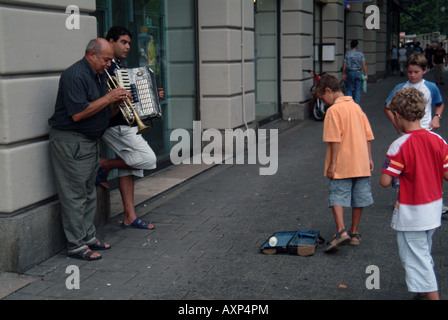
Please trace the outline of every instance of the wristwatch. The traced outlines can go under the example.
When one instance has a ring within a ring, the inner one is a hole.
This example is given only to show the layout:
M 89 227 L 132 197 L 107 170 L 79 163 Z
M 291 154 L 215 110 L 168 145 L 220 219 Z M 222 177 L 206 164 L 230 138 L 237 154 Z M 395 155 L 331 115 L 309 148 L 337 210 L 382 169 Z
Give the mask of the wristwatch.
M 440 119 L 442 119 L 442 115 L 440 114 L 435 114 L 435 116 L 436 116 Z

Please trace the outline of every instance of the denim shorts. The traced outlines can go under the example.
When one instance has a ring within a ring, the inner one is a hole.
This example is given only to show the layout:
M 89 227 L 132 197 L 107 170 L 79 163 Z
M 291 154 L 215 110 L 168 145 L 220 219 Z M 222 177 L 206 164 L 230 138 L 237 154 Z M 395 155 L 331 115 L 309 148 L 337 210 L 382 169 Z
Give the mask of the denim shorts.
M 330 194 L 328 207 L 331 207 L 336 205 L 338 206 L 359 208 L 368 206 L 374 203 L 371 190 L 371 177 L 357 177 L 359 178 L 338 179 L 334 179 L 330 180 L 329 193 Z
M 400 257 L 404 268 L 406 272 L 405 275 L 407 285 L 409 292 L 420 293 L 437 291 L 438 287 L 434 267 L 434 263 L 431 255 L 432 239 L 435 229 L 425 231 L 397 231 L 397 240 Z

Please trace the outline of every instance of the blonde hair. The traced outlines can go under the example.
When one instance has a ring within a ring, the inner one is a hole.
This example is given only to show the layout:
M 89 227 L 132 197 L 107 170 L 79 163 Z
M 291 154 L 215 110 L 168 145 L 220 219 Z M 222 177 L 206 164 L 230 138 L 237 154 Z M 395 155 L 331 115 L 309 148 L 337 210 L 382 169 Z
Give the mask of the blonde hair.
M 427 69 L 427 60 L 425 56 L 423 54 L 419 53 L 412 53 L 408 58 L 406 62 L 406 68 L 410 66 L 410 65 L 414 65 L 418 66 L 423 70 Z
M 413 121 L 420 120 L 425 114 L 426 100 L 423 93 L 419 90 L 415 88 L 404 88 L 397 91 L 389 102 L 388 107 L 392 112 L 396 112 L 400 115 L 406 120 L 413 122 Z

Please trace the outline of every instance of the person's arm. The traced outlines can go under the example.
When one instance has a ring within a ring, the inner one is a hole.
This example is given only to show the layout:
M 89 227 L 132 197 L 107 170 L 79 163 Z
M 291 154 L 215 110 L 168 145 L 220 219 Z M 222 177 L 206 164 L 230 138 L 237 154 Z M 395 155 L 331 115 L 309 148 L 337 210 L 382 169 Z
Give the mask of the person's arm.
M 393 114 L 386 106 L 385 104 L 383 107 L 383 109 L 386 115 L 394 126 L 398 133 L 400 134 L 401 132 L 395 122 Z
M 98 99 L 91 102 L 87 108 L 80 112 L 73 115 L 72 116 L 73 121 L 77 122 L 90 117 L 96 114 L 109 105 L 113 103 L 118 102 L 130 95 L 124 88 L 118 88 L 120 89 L 115 89 L 111 91 L 104 96 Z
M 435 130 L 439 128 L 440 128 L 440 119 L 437 115 L 443 116 L 442 115 L 444 107 L 444 104 L 441 105 L 436 107 L 435 110 L 435 114 L 430 124 L 430 128 L 431 130 Z
M 387 174 L 383 173 L 382 173 L 380 177 L 380 185 L 385 188 L 390 186 L 392 182 L 392 179 L 393 177 Z
M 163 88 L 158 88 L 158 92 L 159 100 L 163 100 L 164 98 L 165 93 Z
M 329 142 L 331 153 L 330 157 L 330 161 L 329 166 L 328 166 L 326 175 L 329 179 L 333 179 L 336 168 L 336 163 L 337 161 L 340 144 L 341 143 L 335 142 Z
M 366 81 L 368 78 L 368 73 L 367 66 L 365 61 L 362 61 L 363 71 L 364 69 L 364 74 L 366 77 Z
M 372 157 L 372 154 L 371 143 L 372 142 L 368 141 L 368 147 L 369 157 L 370 169 L 371 173 L 374 169 L 374 165 Z
M 342 72 L 342 77 L 345 82 L 346 79 L 346 71 L 347 63 L 345 62 L 343 63 Z

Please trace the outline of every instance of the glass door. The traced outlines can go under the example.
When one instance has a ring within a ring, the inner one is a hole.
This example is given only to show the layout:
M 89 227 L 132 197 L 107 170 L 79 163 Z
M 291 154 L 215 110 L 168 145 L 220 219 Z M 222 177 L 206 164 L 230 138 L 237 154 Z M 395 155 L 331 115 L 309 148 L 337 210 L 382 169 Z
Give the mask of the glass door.
M 154 119 L 151 124 L 153 128 L 142 135 L 157 155 L 159 163 L 164 162 L 168 163 L 171 145 L 169 138 L 172 130 L 179 128 L 191 129 L 193 122 L 197 117 L 196 88 L 196 29 L 195 16 L 196 9 L 194 0 L 97 0 L 97 10 L 93 14 L 97 19 L 99 37 L 105 37 L 109 29 L 113 26 L 123 26 L 133 33 L 131 50 L 125 62 L 127 67 L 149 66 L 155 74 L 157 86 L 164 89 L 165 97 L 161 102 L 163 119 Z M 111 150 L 104 146 L 104 156 L 109 158 L 114 156 Z
M 279 46 L 278 39 L 278 5 L 276 0 L 259 0 L 254 2 L 255 30 L 255 55 L 256 97 L 256 120 L 259 122 L 267 118 L 270 118 L 279 114 L 279 69 L 278 50 Z

